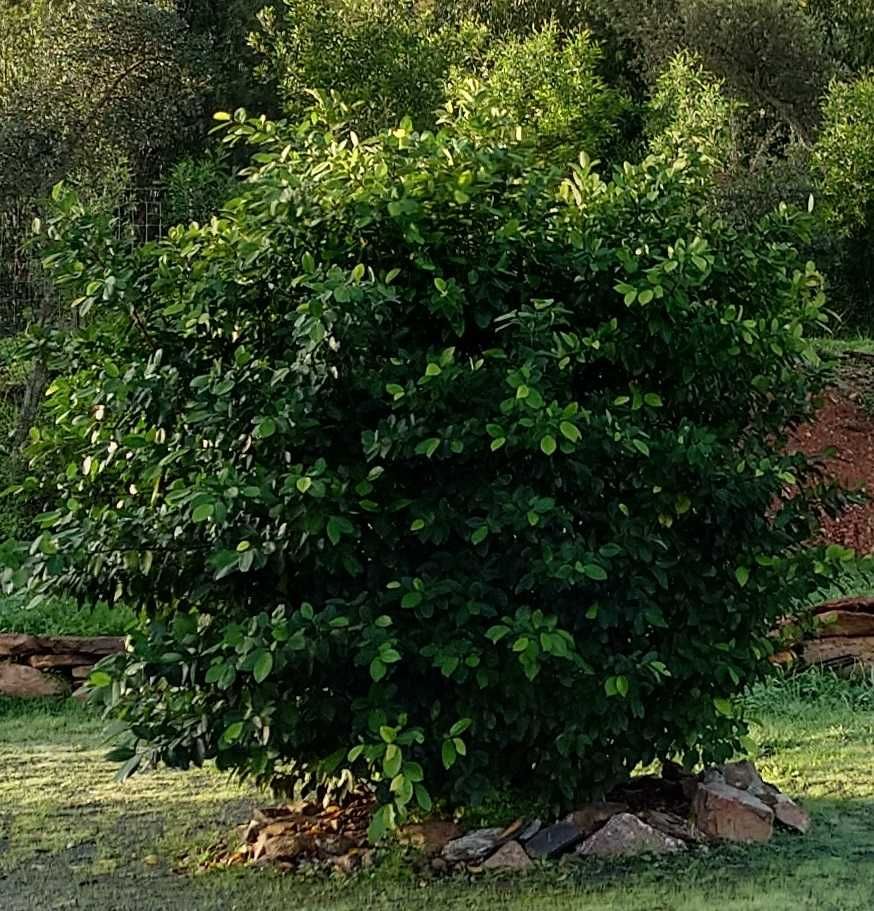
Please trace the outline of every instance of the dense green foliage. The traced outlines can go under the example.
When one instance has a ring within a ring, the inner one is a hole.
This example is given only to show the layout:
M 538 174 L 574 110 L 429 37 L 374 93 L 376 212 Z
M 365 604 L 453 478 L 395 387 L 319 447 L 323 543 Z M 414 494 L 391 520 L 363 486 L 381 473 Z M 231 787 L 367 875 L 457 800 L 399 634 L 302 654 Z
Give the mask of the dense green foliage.
M 136 654 L 111 660 L 97 680 L 130 729 L 127 771 L 150 758 L 185 767 L 214 756 L 221 767 L 273 782 L 370 781 L 385 801 L 374 834 L 415 805 L 428 810 L 432 794 L 467 802 L 498 788 L 534 788 L 561 801 L 603 790 L 641 761 L 679 754 L 689 762 L 731 754 L 745 730 L 731 697 L 768 669 L 768 627 L 791 599 L 804 599 L 828 566 L 797 546 L 815 528 L 812 486 L 777 506 L 782 491 L 809 478 L 803 457 L 780 452 L 782 430 L 808 412 L 815 355 L 805 336 L 824 324 L 821 278 L 797 251 L 805 220 L 784 209 L 738 232 L 709 212 L 710 168 L 695 154 L 654 157 L 601 176 L 584 155 L 571 169 L 557 166 L 535 129 L 521 127 L 487 88 L 470 81 L 449 101 L 436 134 L 403 124 L 362 141 L 338 121 L 347 112 L 329 99 L 297 128 L 236 115 L 227 139 L 257 147 L 246 181 L 218 218 L 132 252 L 115 246 L 106 218 L 81 214 L 73 197 L 59 190 L 46 261 L 89 319 L 52 351 L 58 375 L 48 398 L 49 418 L 28 450 L 34 475 L 22 492 L 52 499 L 25 569 L 39 590 L 124 601 L 146 611 L 153 622 L 136 640 Z

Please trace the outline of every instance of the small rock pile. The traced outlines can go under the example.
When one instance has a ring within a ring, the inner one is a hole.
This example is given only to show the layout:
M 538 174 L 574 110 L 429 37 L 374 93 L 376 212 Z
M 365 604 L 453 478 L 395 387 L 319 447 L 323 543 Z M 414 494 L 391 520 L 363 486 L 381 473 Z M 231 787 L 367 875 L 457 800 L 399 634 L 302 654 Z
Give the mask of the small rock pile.
M 810 666 L 817 666 L 835 670 L 851 670 L 857 667 L 874 668 L 874 598 L 854 596 L 830 601 L 815 607 L 813 613 L 814 626 L 813 638 L 803 640 L 790 637 L 794 626 L 789 622 L 778 635 L 785 640 L 790 633 L 787 647 L 774 656 L 774 661 L 788 667 L 804 668 Z
M 0 696 L 28 698 L 63 695 L 83 684 L 90 674 L 95 663 L 107 656 L 124 650 L 124 639 L 120 637 L 37 636 L 14 633 L 0 634 Z
M 519 819 L 506 828 L 486 828 L 464 833 L 456 823 L 442 819 L 405 826 L 398 834 L 401 843 L 418 849 L 431 869 L 438 873 L 498 870 L 526 870 L 538 861 L 549 861 L 570 853 L 578 857 L 617 858 L 648 854 L 673 854 L 718 841 L 764 842 L 770 839 L 776 825 L 803 834 L 811 825 L 808 814 L 774 786 L 763 781 L 752 761 L 713 766 L 696 776 L 669 762 L 660 776 L 638 776 L 613 792 L 608 800 L 587 804 L 550 825 L 538 820 Z M 317 868 L 349 873 L 373 861 L 366 834 L 375 803 L 370 795 L 357 794 L 342 807 L 301 803 L 261 810 L 243 830 L 243 846 L 219 856 L 212 866 L 230 866 L 253 863 L 296 872 Z
M 254 817 L 243 829 L 243 844 L 233 852 L 221 854 L 212 866 L 269 865 L 285 871 L 302 871 L 307 868 L 333 869 L 345 874 L 371 862 L 372 856 L 367 840 L 367 829 L 375 807 L 372 795 L 356 794 L 341 807 L 336 805 L 324 807 L 314 803 L 300 803 L 257 810 Z
M 774 786 L 763 781 L 753 762 L 746 761 L 710 768 L 695 776 L 672 764 L 666 764 L 662 776 L 639 776 L 613 792 L 607 801 L 585 805 L 563 819 L 544 826 L 540 820 L 519 820 L 507 829 L 482 829 L 448 839 L 437 851 L 432 843 L 432 866 L 437 870 L 466 868 L 476 870 L 524 870 L 537 861 L 550 860 L 572 852 L 579 857 L 617 858 L 646 854 L 672 854 L 688 850 L 692 846 L 724 841 L 747 842 L 768 842 L 776 825 L 802 834 L 810 830 L 810 815 Z

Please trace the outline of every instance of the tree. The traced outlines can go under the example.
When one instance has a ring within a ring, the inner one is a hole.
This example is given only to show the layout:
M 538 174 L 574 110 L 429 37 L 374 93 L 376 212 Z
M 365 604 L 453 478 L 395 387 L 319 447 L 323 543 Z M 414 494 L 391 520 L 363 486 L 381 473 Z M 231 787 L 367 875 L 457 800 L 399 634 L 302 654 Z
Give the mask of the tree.
M 842 549 L 814 555 L 800 546 L 813 533 L 818 495 L 804 458 L 781 449 L 783 428 L 809 414 L 813 351 L 805 336 L 824 322 L 820 277 L 795 249 L 805 221 L 786 209 L 737 234 L 701 204 L 710 177 L 695 155 L 648 158 L 602 179 L 585 156 L 567 172 L 482 86 L 470 81 L 450 99 L 438 132 L 417 132 L 408 120 L 365 141 L 342 123 L 348 111 L 327 99 L 298 128 L 236 113 L 227 140 L 256 147 L 246 184 L 211 225 L 174 228 L 167 239 L 132 253 L 116 246 L 106 218 L 87 215 L 60 189 L 47 262 L 90 320 L 53 355 L 62 368 L 49 396 L 50 419 L 29 448 L 33 477 L 19 492 L 51 498 L 24 573 L 37 590 L 125 600 L 152 618 L 130 655 L 112 660 L 95 676 L 131 733 L 116 753 L 128 773 L 152 759 L 183 767 L 215 757 L 220 768 L 300 787 L 366 780 L 385 801 L 371 831 L 377 835 L 415 804 L 427 812 L 434 794 L 461 802 L 504 787 L 570 800 L 604 790 L 640 763 L 678 754 L 688 762 L 728 757 L 745 731 L 731 697 L 768 670 L 769 626 L 792 598 L 804 598 Z

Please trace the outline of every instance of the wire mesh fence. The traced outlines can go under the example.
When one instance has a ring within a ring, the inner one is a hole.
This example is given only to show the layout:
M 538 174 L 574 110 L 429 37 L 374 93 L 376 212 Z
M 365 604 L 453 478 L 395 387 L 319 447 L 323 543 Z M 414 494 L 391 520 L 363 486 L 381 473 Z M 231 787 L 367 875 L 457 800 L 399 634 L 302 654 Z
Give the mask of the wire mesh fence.
M 56 298 L 55 292 L 40 265 L 38 256 L 28 241 L 33 219 L 39 215 L 41 207 L 38 201 L 22 200 L 13 206 L 0 207 L 0 338 L 13 336 L 21 332 L 38 312 L 45 312 L 45 304 Z M 118 238 L 127 240 L 133 245 L 156 239 L 164 233 L 165 229 L 163 186 L 132 187 L 118 196 L 112 204 Z

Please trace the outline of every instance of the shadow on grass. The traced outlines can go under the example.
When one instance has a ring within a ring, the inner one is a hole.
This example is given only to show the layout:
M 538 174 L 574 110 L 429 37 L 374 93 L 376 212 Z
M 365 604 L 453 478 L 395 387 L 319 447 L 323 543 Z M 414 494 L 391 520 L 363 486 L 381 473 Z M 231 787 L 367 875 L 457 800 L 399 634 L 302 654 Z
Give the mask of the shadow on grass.
M 121 911 L 198 911 L 269 906 L 307 911 L 357 911 L 361 909 L 491 909 L 577 911 L 868 911 L 874 907 L 874 801 L 806 800 L 815 820 L 815 829 L 806 837 L 779 834 L 770 844 L 746 847 L 724 846 L 677 857 L 611 863 L 571 859 L 534 870 L 531 874 L 418 879 L 391 855 L 374 870 L 349 880 L 284 876 L 264 869 L 179 875 L 172 872 L 173 851 L 183 848 L 178 838 L 162 842 L 162 857 L 147 856 L 150 833 L 122 822 L 109 806 L 92 838 L 57 849 L 23 851 L 11 865 L 0 860 L 0 907 L 10 910 L 69 908 Z M 202 823 L 216 826 L 218 805 L 204 806 L 182 800 L 173 813 L 173 819 L 200 814 Z

